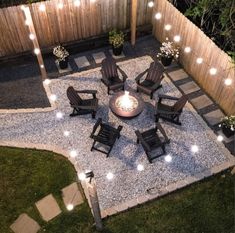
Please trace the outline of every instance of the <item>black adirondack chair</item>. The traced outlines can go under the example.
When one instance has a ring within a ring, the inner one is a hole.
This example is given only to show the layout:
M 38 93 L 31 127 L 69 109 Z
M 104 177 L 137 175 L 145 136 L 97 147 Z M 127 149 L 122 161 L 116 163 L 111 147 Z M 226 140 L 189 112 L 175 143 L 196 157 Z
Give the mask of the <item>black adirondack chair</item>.
M 150 67 L 143 72 L 138 75 L 135 80 L 136 80 L 137 86 L 137 92 L 142 92 L 150 96 L 151 100 L 153 97 L 153 95 L 156 90 L 161 87 L 162 87 L 161 82 L 164 77 L 163 72 L 164 74 L 164 68 L 159 62 L 155 61 L 150 64 Z M 147 74 L 144 80 L 142 82 L 141 80 L 144 76 L 146 74 L 147 72 Z
M 98 108 L 98 100 L 96 97 L 97 90 L 79 90 L 81 91 L 76 90 L 71 86 L 67 88 L 67 96 L 70 102 L 71 107 L 73 108 L 73 112 L 69 115 L 72 116 L 88 114 L 92 114 L 92 118 L 95 118 L 96 112 Z M 85 94 L 90 94 L 94 97 L 91 99 L 82 99 L 79 95 L 78 93 Z
M 165 145 L 170 142 L 170 141 L 160 123 L 156 123 L 156 127 L 154 128 L 152 128 L 142 133 L 138 130 L 135 131 L 137 138 L 137 143 L 140 143 L 142 146 L 145 152 L 150 163 L 152 163 L 153 160 L 165 154 L 166 153 L 165 149 Z M 152 152 L 159 147 L 162 149 L 162 153 L 153 155 L 153 153 Z M 158 135 L 158 131 L 159 132 L 162 134 L 163 138 Z
M 157 103 L 156 104 L 156 112 L 155 114 L 156 118 L 156 122 L 160 121 L 159 120 L 159 118 L 161 118 L 179 125 L 181 125 L 181 123 L 179 119 L 184 107 L 187 102 L 188 99 L 186 95 L 183 95 L 183 96 L 179 98 L 165 95 L 159 95 L 159 99 Z M 170 105 L 162 103 L 162 99 L 163 100 L 166 99 L 176 101 L 174 105 Z
M 120 89 L 124 90 L 124 85 L 127 78 L 127 76 L 123 70 L 117 65 L 115 59 L 113 58 L 107 58 L 102 61 L 101 68 L 102 77 L 101 81 L 107 86 L 109 95 L 111 89 L 113 91 Z M 122 76 L 122 80 L 119 76 L 118 70 L 121 74 Z
M 116 139 L 120 138 L 120 133 L 123 127 L 119 125 L 117 129 L 107 124 L 103 123 L 101 118 L 99 118 L 93 128 L 93 130 L 90 136 L 94 141 L 92 145 L 91 150 L 92 151 L 93 149 L 105 154 L 106 154 L 106 157 L 108 157 L 113 147 L 116 140 Z M 107 147 L 107 150 L 103 150 L 98 148 L 97 145 L 95 148 L 95 143 L 102 144 L 102 146 Z M 95 132 L 98 131 L 97 133 Z M 99 131 L 98 129 L 99 127 Z

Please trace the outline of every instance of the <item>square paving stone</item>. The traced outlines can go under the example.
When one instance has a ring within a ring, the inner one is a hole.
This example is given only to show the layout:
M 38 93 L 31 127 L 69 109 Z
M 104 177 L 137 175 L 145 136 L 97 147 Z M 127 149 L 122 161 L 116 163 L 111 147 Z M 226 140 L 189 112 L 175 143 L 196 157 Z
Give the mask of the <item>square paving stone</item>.
M 73 204 L 71 205 L 75 206 L 79 205 L 83 203 L 83 198 L 78 188 L 78 186 L 76 182 L 75 182 L 70 185 L 62 189 L 63 199 L 65 206 L 69 205 L 67 204 Z
M 39 201 L 35 203 L 36 206 L 42 217 L 45 221 L 49 221 L 61 213 L 61 212 L 60 208 L 52 194 L 50 194 Z
M 90 66 L 90 64 L 87 58 L 85 57 L 87 56 L 80 56 L 82 57 L 78 57 L 74 59 L 75 62 L 78 67 L 79 68 L 83 68 L 89 66 Z
M 213 104 L 213 101 L 205 95 L 201 95 L 201 96 L 191 99 L 191 101 L 193 105 L 196 109 L 201 109 Z
M 222 119 L 225 115 L 222 112 L 222 111 L 218 109 L 216 110 L 215 110 L 206 114 L 203 115 L 208 123 L 212 126 L 217 124 L 221 122 L 221 117 Z
M 112 58 L 118 59 L 126 57 L 125 56 L 123 52 L 118 56 L 115 56 L 113 53 L 112 49 L 109 50 L 110 54 L 114 57 Z
M 103 59 L 107 58 L 106 57 L 104 53 L 105 52 L 100 52 L 96 53 L 92 54 L 92 55 L 94 59 L 97 64 L 101 63 Z
M 61 74 L 69 72 L 73 71 L 72 70 L 72 69 L 69 63 L 68 66 L 66 69 L 61 69 L 57 63 L 55 63 L 58 70 L 60 74 Z
M 186 94 L 189 94 L 200 90 L 200 88 L 195 82 L 191 81 L 192 82 L 189 82 L 185 84 L 179 86 L 182 91 Z
M 23 213 L 17 219 L 10 227 L 13 232 L 18 233 L 37 233 L 40 228 L 39 224 L 33 219 L 28 216 L 27 214 Z
M 187 73 L 182 69 L 179 69 L 171 72 L 169 72 L 169 76 L 171 77 L 173 81 L 177 81 L 185 79 L 189 77 Z

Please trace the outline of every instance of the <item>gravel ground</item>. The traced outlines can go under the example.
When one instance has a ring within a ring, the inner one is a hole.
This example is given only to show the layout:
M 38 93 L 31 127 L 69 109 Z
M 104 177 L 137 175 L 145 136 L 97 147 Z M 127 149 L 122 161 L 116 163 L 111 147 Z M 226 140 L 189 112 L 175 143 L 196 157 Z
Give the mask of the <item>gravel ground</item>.
M 101 76 L 99 69 L 79 73 L 77 73 L 56 79 L 51 82 L 50 86 L 52 93 L 56 94 L 58 98 L 58 109 L 54 111 L 45 113 L 5 114 L 0 114 L 0 140 L 36 143 L 52 145 L 56 145 L 69 152 L 72 149 L 77 150 L 78 154 L 76 160 L 83 169 L 93 169 L 96 179 L 101 209 L 105 209 L 131 199 L 140 195 L 144 195 L 148 189 L 155 187 L 156 189 L 161 188 L 190 176 L 195 176 L 199 173 L 228 161 L 228 159 L 224 153 L 224 145 L 215 141 L 215 137 L 211 137 L 211 130 L 199 121 L 197 117 L 192 112 L 189 103 L 185 108 L 181 116 L 182 126 L 178 126 L 167 122 L 162 122 L 162 125 L 171 141 L 166 148 L 167 154 L 172 155 L 172 162 L 169 163 L 164 160 L 164 156 L 157 159 L 150 165 L 141 146 L 136 144 L 136 137 L 134 132 L 136 129 L 143 130 L 154 126 L 154 107 L 155 101 L 144 95 L 142 97 L 146 104 L 142 113 L 136 118 L 129 120 L 124 120 L 117 117 L 111 112 L 108 106 L 109 98 L 106 89 L 100 80 Z M 115 126 L 122 125 L 123 129 L 121 133 L 121 137 L 116 143 L 109 157 L 96 151 L 90 152 L 92 141 L 89 137 L 93 126 L 96 120 L 92 119 L 90 115 L 79 116 L 71 118 L 69 116 L 72 110 L 66 95 L 66 90 L 71 84 L 76 89 L 98 89 L 99 107 L 96 118 L 102 117 L 104 121 L 109 122 Z M 126 89 L 131 90 L 136 88 L 134 78 L 140 73 L 148 67 L 151 61 L 151 57 L 143 57 L 123 62 L 119 65 L 126 73 L 129 78 L 126 83 Z M 159 92 L 176 96 L 182 95 L 166 77 L 163 83 L 163 88 L 155 93 L 155 100 Z M 192 153 L 190 147 L 195 144 L 199 147 L 199 153 Z M 105 178 L 108 172 L 114 173 L 114 178 L 110 181 Z M 65 115 L 62 119 L 56 119 L 56 113 L 60 111 Z M 144 171 L 139 172 L 136 168 L 139 163 L 145 167 Z M 70 132 L 69 137 L 65 137 L 62 132 L 66 130 Z

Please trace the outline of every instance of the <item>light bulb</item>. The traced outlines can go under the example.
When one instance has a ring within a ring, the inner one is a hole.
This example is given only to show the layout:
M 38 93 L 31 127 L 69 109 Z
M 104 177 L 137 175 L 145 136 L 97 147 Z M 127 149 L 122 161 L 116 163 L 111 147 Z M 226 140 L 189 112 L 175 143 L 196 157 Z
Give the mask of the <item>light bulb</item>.
M 164 158 L 166 162 L 171 162 L 172 160 L 172 156 L 170 155 L 166 155 Z
M 232 79 L 228 78 L 227 79 L 226 78 L 224 82 L 226 86 L 228 86 L 232 84 Z
M 68 211 L 70 211 L 74 209 L 74 208 L 73 204 L 68 204 L 66 207 Z
M 170 24 L 166 24 L 164 28 L 167 32 L 168 31 L 171 30 L 172 26 Z
M 192 147 L 191 145 L 191 150 L 194 154 L 195 153 L 199 151 L 199 149 L 197 145 L 193 145 Z
M 212 68 L 211 67 L 209 71 L 211 75 L 215 75 L 217 73 L 217 69 L 213 67 Z
M 173 36 L 175 37 L 173 38 L 175 42 L 179 42 L 181 39 L 180 35 L 175 35 L 177 36 Z
M 35 48 L 34 51 L 34 52 L 36 55 L 40 54 L 40 49 L 39 48 Z
M 51 80 L 49 79 L 45 79 L 44 82 L 44 84 L 49 85 L 51 82 Z M 54 102 L 56 100 L 56 96 L 55 98 Z M 54 94 L 54 96 L 55 96 L 55 95 Z
M 51 101 L 56 101 L 57 100 L 57 96 L 55 94 L 51 94 L 53 95 L 49 95 L 51 96 L 49 97 Z
M 30 32 L 29 37 L 32 41 L 33 40 L 35 39 L 35 35 L 31 33 Z
M 190 53 L 191 52 L 191 48 L 189 47 L 185 47 L 184 51 L 186 52 L 184 53 Z
M 158 13 L 155 14 L 155 18 L 158 20 L 161 19 L 162 15 L 162 14 L 158 12 Z
M 63 113 L 62 112 L 58 112 L 57 111 L 56 116 L 58 119 L 62 119 L 63 117 Z
M 224 141 L 223 140 L 223 136 L 222 135 L 218 135 L 217 140 L 220 142 Z
M 68 137 L 70 133 L 68 132 L 70 131 L 64 131 L 64 134 L 63 132 L 64 136 Z
M 152 1 L 151 0 L 148 4 L 148 7 L 152 8 L 154 6 L 154 2 Z
M 201 64 L 203 62 L 203 58 L 200 57 L 196 59 L 197 64 Z
M 75 158 L 77 155 L 77 151 L 75 150 L 71 150 L 70 152 L 70 156 L 73 158 Z
M 114 176 L 113 173 L 109 172 L 106 176 L 106 177 L 108 180 L 112 180 Z
M 77 176 L 80 178 L 78 179 L 82 181 L 86 179 L 86 176 L 84 172 L 81 173 Z
M 139 171 L 143 171 L 144 170 L 144 166 L 142 164 L 138 164 L 137 169 Z

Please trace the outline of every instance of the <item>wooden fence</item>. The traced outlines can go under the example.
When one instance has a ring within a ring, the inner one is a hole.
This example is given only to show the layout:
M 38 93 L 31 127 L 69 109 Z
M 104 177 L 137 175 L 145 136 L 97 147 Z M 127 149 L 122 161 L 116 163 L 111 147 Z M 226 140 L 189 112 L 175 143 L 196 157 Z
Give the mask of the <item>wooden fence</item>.
M 45 11 L 40 11 L 39 7 L 41 3 L 36 3 L 29 5 L 39 43 L 41 48 L 53 46 L 59 43 L 63 43 L 87 38 L 105 33 L 114 28 L 125 29 L 130 28 L 130 16 L 131 0 L 98 0 L 94 1 L 90 0 L 80 0 L 80 6 L 76 7 L 73 0 L 52 0 L 50 1 L 42 2 L 45 6 Z M 29 32 L 27 27 L 25 24 L 25 18 L 20 6 L 14 6 L 16 7 L 11 7 L 0 9 L 0 57 L 2 56 L 13 55 L 22 52 L 32 50 L 33 46 L 29 38 Z M 138 0 L 137 26 L 148 24 L 151 24 L 152 14 L 152 9 L 147 7 L 148 0 Z M 59 10 L 58 6 L 59 2 L 63 4 L 63 8 Z
M 182 14 L 170 3 L 166 0 L 155 0 L 154 13 L 160 12 L 163 17 L 159 20 L 153 19 L 153 33 L 160 42 L 164 41 L 167 36 L 172 42 L 175 35 L 180 35 L 181 39 L 178 43 L 181 49 L 180 54 L 180 61 L 184 68 L 206 92 L 214 99 L 227 114 L 235 114 L 235 70 L 232 66 L 231 59 L 228 55 L 215 45 L 215 43 L 209 38 L 196 26 Z M 212 76 L 209 71 L 213 67 L 217 69 L 217 75 Z M 226 86 L 224 82 L 228 78 L 232 80 L 232 85 Z M 184 53 L 184 48 L 188 46 L 192 48 L 190 53 Z M 169 24 L 173 27 L 169 31 L 165 30 L 165 24 Z M 203 62 L 198 65 L 196 61 L 199 57 L 203 58 Z

